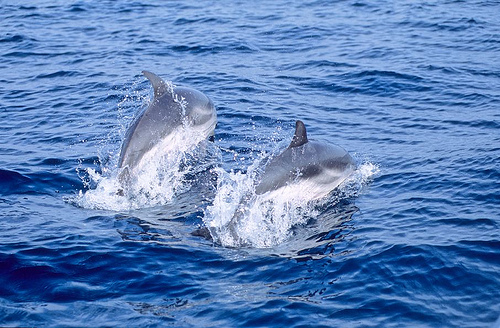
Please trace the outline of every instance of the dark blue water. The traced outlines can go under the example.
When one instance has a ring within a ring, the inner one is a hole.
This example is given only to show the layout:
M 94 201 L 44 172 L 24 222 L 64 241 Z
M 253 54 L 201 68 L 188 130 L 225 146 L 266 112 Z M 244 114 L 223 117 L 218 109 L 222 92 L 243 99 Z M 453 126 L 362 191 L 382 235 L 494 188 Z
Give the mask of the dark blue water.
M 437 1 L 382 1 L 190 1 L 182 2 L 128 1 L 0 1 L 0 326 L 37 326 L 318 327 L 491 327 L 500 313 L 500 4 L 495 1 Z M 340 145 L 353 154 L 361 167 L 373 169 L 359 181 L 357 192 L 331 198 L 271 245 L 227 247 L 190 233 L 205 224 L 218 188 L 192 178 L 188 189 L 155 203 L 115 204 L 102 197 L 88 199 L 116 163 L 125 128 L 147 101 L 151 88 L 140 72 L 146 69 L 178 84 L 191 86 L 207 94 L 216 105 L 219 119 L 214 144 L 220 152 L 218 166 L 232 178 L 245 174 L 262 154 L 274 152 L 290 140 L 296 118 L 305 121 L 311 137 Z

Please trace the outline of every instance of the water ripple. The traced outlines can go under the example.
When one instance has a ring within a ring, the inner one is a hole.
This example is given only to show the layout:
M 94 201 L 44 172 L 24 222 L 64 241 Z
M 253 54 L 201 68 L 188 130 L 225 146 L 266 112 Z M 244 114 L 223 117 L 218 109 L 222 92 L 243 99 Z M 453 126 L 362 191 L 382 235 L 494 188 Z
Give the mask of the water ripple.
M 472 327 L 498 325 L 500 280 L 498 255 L 500 154 L 498 130 L 500 24 L 497 1 L 433 1 L 394 2 L 340 1 L 204 3 L 90 2 L 56 2 L 43 0 L 33 4 L 2 3 L 0 42 L 0 239 L 0 323 L 10 326 L 235 326 Z M 114 168 L 127 124 L 147 104 L 152 90 L 140 73 L 144 68 L 207 93 L 217 106 L 219 120 L 214 144 L 220 151 L 219 166 L 228 172 L 244 175 L 259 157 L 287 148 L 296 118 L 305 121 L 315 139 L 341 145 L 354 154 L 360 165 L 373 162 L 380 171 L 355 196 L 339 201 L 334 195 L 303 223 L 292 227 L 282 243 L 263 249 L 251 247 L 225 248 L 192 232 L 202 228 L 206 208 L 213 205 L 214 179 L 208 172 L 198 184 L 195 174 L 189 176 L 190 189 L 165 204 L 148 208 L 111 210 L 87 209 L 74 202 L 80 193 L 93 188 L 90 173 L 105 176 Z

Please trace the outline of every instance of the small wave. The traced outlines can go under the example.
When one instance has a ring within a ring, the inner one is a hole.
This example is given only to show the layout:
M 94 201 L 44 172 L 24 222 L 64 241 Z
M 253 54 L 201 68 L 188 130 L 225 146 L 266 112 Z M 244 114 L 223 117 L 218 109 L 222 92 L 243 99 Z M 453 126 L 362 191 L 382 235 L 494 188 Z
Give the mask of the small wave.
M 25 192 L 26 190 L 30 190 L 33 182 L 30 178 L 17 172 L 8 170 L 0 169 L 0 194 L 5 195 Z
M 52 73 L 44 74 L 40 74 L 35 77 L 35 79 L 55 78 L 63 77 L 76 76 L 80 75 L 80 73 L 76 71 L 68 71 L 60 70 L 62 71 L 57 71 Z
M 229 51 L 239 53 L 254 53 L 258 51 L 256 47 L 246 44 L 242 42 L 229 42 L 226 44 L 216 46 L 212 45 L 184 45 L 186 44 L 170 46 L 170 49 L 175 53 L 181 53 L 204 54 L 214 54 L 221 53 Z
M 24 35 L 18 34 L 7 34 L 7 35 L 1 38 L 0 39 L 0 43 L 8 43 L 6 42 L 20 43 L 26 41 L 37 41 Z
M 226 23 L 223 19 L 211 17 L 193 18 L 189 19 L 189 18 L 182 17 L 177 19 L 172 23 L 175 25 L 186 25 L 195 24 L 206 23 L 210 24 L 215 23 Z
M 298 71 L 306 69 L 309 70 L 316 68 L 329 69 L 352 68 L 351 69 L 358 67 L 357 66 L 349 63 L 343 62 L 339 62 L 327 60 L 308 60 L 303 62 L 298 63 L 284 64 L 282 66 L 283 70 L 288 71 Z
M 426 29 L 433 31 L 461 32 L 473 28 L 482 28 L 482 22 L 477 21 L 473 18 L 462 18 L 458 19 L 453 19 L 436 22 L 434 21 L 405 21 L 400 24 L 402 26 L 409 26 L 412 28 L 425 30 Z

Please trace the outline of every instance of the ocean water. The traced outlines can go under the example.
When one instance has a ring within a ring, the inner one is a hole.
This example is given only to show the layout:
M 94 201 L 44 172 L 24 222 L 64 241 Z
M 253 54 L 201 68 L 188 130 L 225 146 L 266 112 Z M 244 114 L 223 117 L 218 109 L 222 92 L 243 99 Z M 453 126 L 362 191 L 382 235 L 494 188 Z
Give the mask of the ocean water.
M 256 1 L 0 1 L 0 326 L 73 327 L 129 326 L 218 327 L 499 327 L 500 305 L 500 4 L 496 1 Z M 342 187 L 315 204 L 280 200 L 270 219 L 255 207 L 245 213 L 246 230 L 238 232 L 240 239 L 225 238 L 221 231 L 250 187 L 258 164 L 288 146 L 296 119 L 305 121 L 310 138 L 342 146 L 356 158 L 358 169 Z M 188 136 L 172 142 L 176 152 L 156 157 L 131 194 L 116 196 L 116 165 L 126 128 L 149 101 L 153 91 L 140 71 L 149 70 L 177 85 L 193 87 L 209 96 L 217 108 L 218 122 L 213 143 L 190 144 Z M 207 226 L 214 227 L 211 238 L 192 232 Z

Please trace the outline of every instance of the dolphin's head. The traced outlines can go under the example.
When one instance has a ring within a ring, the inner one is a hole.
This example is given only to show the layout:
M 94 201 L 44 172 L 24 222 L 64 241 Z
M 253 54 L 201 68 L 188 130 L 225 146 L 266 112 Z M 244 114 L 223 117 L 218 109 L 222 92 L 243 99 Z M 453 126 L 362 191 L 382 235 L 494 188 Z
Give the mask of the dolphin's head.
M 154 98 L 153 105 L 155 102 L 159 105 L 165 107 L 172 107 L 173 102 L 177 104 L 183 112 L 182 114 L 189 117 L 191 123 L 196 125 L 205 123 L 213 118 L 216 114 L 213 102 L 203 93 L 194 89 L 186 87 L 175 87 L 171 84 L 166 82 L 155 74 L 147 71 L 143 71 L 143 74 L 148 78 L 152 85 L 154 90 Z
M 173 90 L 175 97 L 179 98 L 185 106 L 185 115 L 188 122 L 191 126 L 198 127 L 204 126 L 207 129 L 214 129 L 216 121 L 216 112 L 215 107 L 211 99 L 199 91 L 185 87 L 175 87 Z

